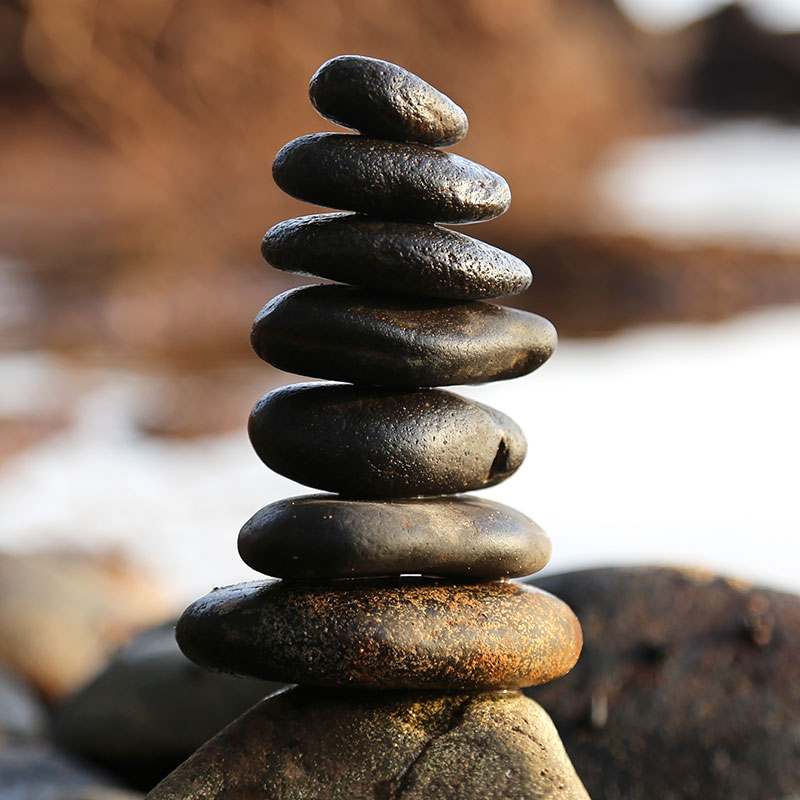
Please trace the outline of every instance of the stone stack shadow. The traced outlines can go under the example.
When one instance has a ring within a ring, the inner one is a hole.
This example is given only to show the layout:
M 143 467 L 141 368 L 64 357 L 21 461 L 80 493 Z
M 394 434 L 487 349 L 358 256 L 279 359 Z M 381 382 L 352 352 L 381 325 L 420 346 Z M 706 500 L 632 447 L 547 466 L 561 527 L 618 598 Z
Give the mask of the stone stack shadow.
M 275 268 L 342 282 L 291 289 L 268 303 L 255 319 L 251 341 L 258 356 L 281 369 L 327 381 L 293 384 L 268 393 L 254 407 L 248 427 L 253 447 L 267 467 L 324 493 L 284 499 L 258 511 L 239 533 L 242 560 L 270 579 L 215 590 L 189 607 L 178 622 L 177 639 L 186 656 L 208 668 L 302 685 L 266 699 L 210 742 L 152 791 L 152 798 L 227 797 L 259 787 L 277 797 L 409 798 L 414 797 L 586 797 L 546 713 L 518 690 L 565 675 L 578 659 L 582 639 L 577 619 L 565 604 L 546 592 L 508 580 L 539 571 L 550 558 L 550 539 L 532 520 L 504 505 L 459 494 L 497 484 L 517 471 L 527 448 L 521 429 L 502 412 L 436 387 L 502 380 L 528 374 L 547 360 L 557 344 L 554 326 L 539 316 L 483 301 L 526 290 L 531 279 L 529 267 L 511 255 L 435 223 L 462 224 L 494 218 L 509 208 L 510 191 L 502 176 L 443 149 L 467 135 L 467 116 L 450 99 L 401 67 L 371 58 L 344 55 L 325 63 L 311 79 L 310 98 L 322 116 L 360 133 L 316 133 L 291 141 L 275 157 L 273 177 L 282 190 L 304 201 L 348 211 L 288 219 L 267 231 L 262 255 Z

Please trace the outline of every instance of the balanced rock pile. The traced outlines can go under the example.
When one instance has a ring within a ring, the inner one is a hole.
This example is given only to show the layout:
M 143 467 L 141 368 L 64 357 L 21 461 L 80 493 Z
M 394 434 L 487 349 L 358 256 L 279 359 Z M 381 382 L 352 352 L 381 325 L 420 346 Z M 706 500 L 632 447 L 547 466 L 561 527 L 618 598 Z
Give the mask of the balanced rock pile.
M 307 382 L 280 388 L 262 398 L 251 413 L 249 432 L 255 451 L 270 468 L 301 483 L 329 493 L 280 500 L 256 513 L 240 532 L 239 551 L 249 566 L 274 578 L 215 590 L 186 609 L 176 632 L 182 651 L 201 666 L 300 685 L 266 699 L 214 738 L 152 791 L 151 798 L 547 798 L 587 798 L 546 713 L 518 690 L 565 675 L 577 660 L 581 646 L 580 626 L 567 605 L 543 591 L 506 580 L 538 571 L 550 558 L 550 539 L 536 524 L 510 507 L 457 494 L 497 484 L 512 474 L 525 458 L 526 442 L 517 424 L 497 410 L 433 387 L 508 379 L 532 372 L 550 356 L 557 342 L 553 326 L 542 317 L 479 301 L 525 290 L 531 281 L 528 267 L 511 255 L 434 223 L 463 224 L 493 218 L 508 209 L 511 194 L 502 176 L 438 148 L 458 142 L 467 132 L 467 117 L 457 105 L 420 79 L 395 65 L 365 57 L 343 56 L 325 63 L 310 81 L 311 102 L 323 116 L 361 134 L 319 133 L 295 139 L 278 153 L 272 170 L 278 186 L 300 200 L 357 213 L 320 214 L 284 221 L 266 232 L 264 258 L 276 268 L 353 284 L 306 286 L 277 296 L 258 314 L 251 339 L 258 356 L 281 369 L 338 383 Z

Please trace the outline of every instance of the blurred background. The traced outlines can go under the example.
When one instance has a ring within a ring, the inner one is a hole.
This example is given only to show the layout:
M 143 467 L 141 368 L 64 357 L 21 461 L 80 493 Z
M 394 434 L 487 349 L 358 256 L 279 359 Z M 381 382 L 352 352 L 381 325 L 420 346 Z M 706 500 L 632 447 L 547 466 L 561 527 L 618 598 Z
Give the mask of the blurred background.
M 800 7 L 796 0 L 755 0 L 735 6 L 709 0 L 439 0 L 325 2 L 264 0 L 1 0 L 0 22 L 0 602 L 25 610 L 22 627 L 49 625 L 49 640 L 78 636 L 41 608 L 84 608 L 78 623 L 98 634 L 96 653 L 85 645 L 68 675 L 39 675 L 37 684 L 53 696 L 75 686 L 135 627 L 164 618 L 213 586 L 256 577 L 236 556 L 236 534 L 251 514 L 272 500 L 309 491 L 269 472 L 251 451 L 244 430 L 248 412 L 261 393 L 296 379 L 260 363 L 248 347 L 249 326 L 258 309 L 277 292 L 310 281 L 270 270 L 259 258 L 260 235 L 276 221 L 315 210 L 284 195 L 270 182 L 271 158 L 289 138 L 336 127 L 316 116 L 307 98 L 307 82 L 320 63 L 340 53 L 359 53 L 401 63 L 452 97 L 470 115 L 470 134 L 454 150 L 505 175 L 513 191 L 512 209 L 497 221 L 463 230 L 526 259 L 535 274 L 533 288 L 508 302 L 550 317 L 562 335 L 559 353 L 541 370 L 522 380 L 463 391 L 514 416 L 529 437 L 530 455 L 515 477 L 485 494 L 518 507 L 546 528 L 555 542 L 551 571 L 610 564 L 684 564 L 797 592 L 800 519 L 797 481 L 800 335 Z M 18 663 L 22 646 L 8 623 L 0 638 L 0 660 Z

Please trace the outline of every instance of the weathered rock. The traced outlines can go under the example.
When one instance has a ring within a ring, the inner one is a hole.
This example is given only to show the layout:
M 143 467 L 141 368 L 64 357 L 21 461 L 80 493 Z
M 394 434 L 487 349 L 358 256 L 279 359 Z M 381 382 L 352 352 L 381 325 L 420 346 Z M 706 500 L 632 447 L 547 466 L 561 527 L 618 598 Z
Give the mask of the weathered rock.
M 260 510 L 242 528 L 238 541 L 240 555 L 249 566 L 265 574 L 283 578 L 316 579 L 417 573 L 444 576 L 466 576 L 476 579 L 516 577 L 536 572 L 547 564 L 551 553 L 550 538 L 536 523 L 508 506 L 467 496 L 372 502 L 343 500 L 333 495 L 311 495 L 280 500 Z
M 329 60 L 320 67 L 310 81 L 309 93 L 312 104 L 322 116 L 345 127 L 354 129 L 367 136 L 392 140 L 417 142 L 432 146 L 448 146 L 456 143 L 467 135 L 468 122 L 466 113 L 448 97 L 417 76 L 397 65 L 378 59 L 354 55 L 344 55 Z
M 576 610 L 584 629 L 586 646 L 576 670 L 565 679 L 529 692 L 551 712 L 576 767 L 594 799 L 701 798 L 705 800 L 757 800 L 800 797 L 800 598 L 697 571 L 660 568 L 619 568 L 581 571 L 535 580 L 536 585 L 558 594 Z
M 540 706 L 516 692 L 462 695 L 429 693 L 328 691 L 301 687 L 266 699 L 204 746 L 149 794 L 147 800 L 222 800 L 229 797 L 268 797 L 272 800 L 302 800 L 309 797 L 330 800 L 470 800 L 489 797 L 498 800 L 589 800 L 565 753 L 552 722 Z
M 482 299 L 522 293 L 531 285 L 531 271 L 523 261 L 504 251 L 456 231 L 430 224 L 375 219 L 358 214 L 344 213 L 311 215 L 285 220 L 269 229 L 262 240 L 262 255 L 269 264 L 284 271 L 317 276 L 385 291 L 457 299 Z
M 149 789 L 222 728 L 262 698 L 279 688 L 279 684 L 212 673 L 201 669 L 185 658 L 175 643 L 173 624 L 147 632 L 129 644 L 109 666 L 93 680 L 56 709 L 53 731 L 55 739 L 63 748 L 125 777 L 128 782 L 143 789 Z
M 381 294 L 349 286 L 314 285 L 291 290 L 272 299 L 256 317 L 251 336 L 252 346 L 259 357 L 282 370 L 308 376 L 361 384 L 408 387 L 471 384 L 515 378 L 530 373 L 544 363 L 556 349 L 557 337 L 554 326 L 541 316 L 489 303 L 422 299 Z
M 485 167 L 460 156 L 412 143 L 402 143 L 345 134 L 320 133 L 301 137 L 290 142 L 279 151 L 273 163 L 273 178 L 281 189 L 295 198 L 327 207 L 345 209 L 375 216 L 427 222 L 464 223 L 491 219 L 504 213 L 510 205 L 511 197 L 508 185 L 503 178 Z
M 514 472 L 523 461 L 527 445 L 519 426 L 501 412 L 442 390 L 401 391 L 334 384 L 303 383 L 280 388 L 264 396 L 253 409 L 249 423 L 249 437 L 258 455 L 271 469 L 305 485 L 358 498 L 394 498 L 455 493 L 496 485 Z
M 0 667 L 0 746 L 7 742 L 25 742 L 37 740 L 42 737 L 47 726 L 47 713 L 42 703 L 35 695 L 31 687 L 17 675 Z
M 566 605 L 552 595 L 514 583 L 461 584 L 429 578 L 347 580 L 307 584 L 269 579 L 214 590 L 188 607 L 179 620 L 176 631 L 179 646 L 188 657 L 202 666 L 266 679 L 321 686 L 397 689 L 478 690 L 527 686 L 561 677 L 576 663 L 581 647 L 580 624 Z

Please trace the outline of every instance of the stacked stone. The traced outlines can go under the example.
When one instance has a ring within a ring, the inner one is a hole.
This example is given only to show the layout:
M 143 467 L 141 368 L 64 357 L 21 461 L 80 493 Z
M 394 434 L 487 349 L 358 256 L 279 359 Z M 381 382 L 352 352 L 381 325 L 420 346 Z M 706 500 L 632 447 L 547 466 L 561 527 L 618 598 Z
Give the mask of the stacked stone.
M 240 531 L 239 552 L 246 563 L 272 579 L 215 590 L 188 608 L 177 625 L 178 642 L 187 656 L 204 666 L 245 675 L 340 691 L 314 695 L 317 708 L 328 708 L 344 727 L 375 712 L 377 702 L 396 723 L 397 703 L 413 718 L 447 708 L 449 732 L 470 708 L 501 707 L 539 726 L 544 712 L 515 690 L 561 677 L 575 664 L 582 644 L 579 622 L 563 602 L 541 590 L 507 580 L 539 571 L 550 559 L 550 539 L 533 521 L 507 506 L 458 494 L 498 484 L 519 468 L 527 449 L 519 427 L 502 412 L 436 387 L 510 379 L 532 372 L 551 355 L 557 342 L 554 327 L 542 317 L 483 301 L 527 289 L 531 278 L 528 266 L 509 254 L 435 223 L 461 224 L 491 219 L 508 209 L 511 194 L 503 178 L 480 165 L 437 148 L 456 143 L 467 133 L 467 117 L 451 100 L 403 68 L 371 58 L 344 55 L 325 63 L 311 79 L 311 102 L 324 117 L 360 133 L 316 133 L 292 141 L 279 152 L 272 167 L 276 183 L 291 196 L 316 204 L 348 211 L 295 218 L 271 227 L 263 239 L 263 255 L 273 267 L 350 284 L 304 286 L 276 297 L 257 315 L 251 337 L 256 354 L 278 368 L 331 382 L 304 382 L 271 391 L 256 404 L 249 422 L 250 439 L 261 460 L 278 473 L 325 492 L 278 501 L 257 512 Z M 535 763 L 524 779 L 498 759 L 513 797 L 587 797 L 564 755 L 556 753 L 557 769 Z M 267 701 L 267 711 L 294 703 L 294 725 L 305 706 L 290 694 Z M 373 784 L 364 797 L 400 797 L 382 789 L 376 765 Z M 275 772 L 260 764 L 258 780 L 275 788 Z M 371 690 L 406 690 L 377 701 Z M 351 780 L 340 796 L 360 797 Z M 402 768 L 402 789 L 409 789 L 409 770 Z

